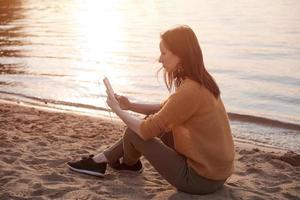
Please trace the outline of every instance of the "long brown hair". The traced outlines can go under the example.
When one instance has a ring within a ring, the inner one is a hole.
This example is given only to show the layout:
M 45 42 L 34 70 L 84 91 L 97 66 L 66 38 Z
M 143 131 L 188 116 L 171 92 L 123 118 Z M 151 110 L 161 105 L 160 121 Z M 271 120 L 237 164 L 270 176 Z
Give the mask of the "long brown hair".
M 168 30 L 161 35 L 161 39 L 169 50 L 181 60 L 180 67 L 175 72 L 169 73 L 164 70 L 164 80 L 167 87 L 170 92 L 173 87 L 177 88 L 185 78 L 189 78 L 199 83 L 208 89 L 217 99 L 220 94 L 220 91 L 218 86 L 213 77 L 209 74 L 204 65 L 203 57 L 201 49 L 197 38 L 195 34 L 191 28 L 187 26 L 181 26 Z

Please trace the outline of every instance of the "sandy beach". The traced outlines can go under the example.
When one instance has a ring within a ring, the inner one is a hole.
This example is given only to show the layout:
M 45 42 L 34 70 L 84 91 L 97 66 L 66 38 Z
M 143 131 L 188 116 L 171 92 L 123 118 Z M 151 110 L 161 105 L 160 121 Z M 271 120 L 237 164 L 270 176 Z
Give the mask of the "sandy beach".
M 115 121 L 106 120 L 101 118 L 81 115 L 74 113 L 52 111 L 8 102 L 0 101 L 0 199 L 103 199 L 204 199 L 214 199 L 218 200 L 231 199 L 250 199 L 254 200 L 277 199 L 300 199 L 300 155 L 293 152 L 271 148 L 256 146 L 251 144 L 235 141 L 236 149 L 235 171 L 221 190 L 213 194 L 201 196 L 188 194 L 180 192 L 166 182 L 143 157 L 144 170 L 142 174 L 129 174 L 117 172 L 109 168 L 104 179 L 76 173 L 69 170 L 66 165 L 67 161 L 98 152 L 106 148 L 120 138 L 124 129 L 124 125 Z

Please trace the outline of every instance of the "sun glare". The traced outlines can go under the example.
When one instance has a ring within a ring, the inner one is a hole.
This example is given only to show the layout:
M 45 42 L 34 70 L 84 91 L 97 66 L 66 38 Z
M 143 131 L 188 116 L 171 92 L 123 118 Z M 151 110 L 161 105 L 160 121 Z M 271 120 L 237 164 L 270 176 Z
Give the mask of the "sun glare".
M 82 59 L 88 61 L 96 61 L 101 62 L 107 59 L 107 57 L 111 52 L 120 50 L 124 47 L 120 41 L 122 37 L 122 31 L 121 33 L 120 28 L 122 17 L 117 6 L 120 1 L 119 0 L 109 1 L 101 1 L 89 0 L 87 1 L 81 1 L 77 2 L 82 6 L 74 15 L 76 20 L 78 24 L 77 30 L 81 37 L 85 41 L 83 41 L 78 44 L 82 44 L 85 46 L 80 47 L 81 51 Z

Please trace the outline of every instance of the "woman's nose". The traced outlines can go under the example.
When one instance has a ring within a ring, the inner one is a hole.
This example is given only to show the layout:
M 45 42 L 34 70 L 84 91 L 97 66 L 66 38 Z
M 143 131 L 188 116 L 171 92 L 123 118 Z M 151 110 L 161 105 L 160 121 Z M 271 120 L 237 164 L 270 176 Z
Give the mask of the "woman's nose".
M 159 63 L 162 63 L 162 59 L 160 55 L 159 59 Z

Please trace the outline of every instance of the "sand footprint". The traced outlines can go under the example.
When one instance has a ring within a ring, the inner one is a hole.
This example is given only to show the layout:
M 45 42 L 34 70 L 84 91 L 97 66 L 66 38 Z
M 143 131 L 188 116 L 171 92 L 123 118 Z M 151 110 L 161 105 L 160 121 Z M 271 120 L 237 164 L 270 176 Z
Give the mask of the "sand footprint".
M 269 193 L 274 193 L 279 192 L 283 189 L 280 187 L 261 187 L 262 190 Z
M 29 158 L 21 159 L 20 160 L 21 162 L 26 164 L 29 165 L 35 165 L 44 164 L 50 161 L 46 159 L 35 158 L 37 157 L 35 157 L 29 156 Z
M 50 184 L 53 183 L 70 182 L 74 182 L 74 178 L 68 177 L 63 176 L 56 172 L 52 172 L 51 174 L 46 174 L 38 176 L 38 177 L 46 183 Z
M 10 164 L 14 163 L 17 159 L 17 157 L 11 156 L 3 156 L 1 160 L 6 163 L 9 164 Z
M 55 189 L 51 189 L 46 187 L 41 184 L 39 185 L 35 185 L 35 186 L 32 191 L 31 194 L 31 196 L 35 197 L 38 196 L 45 196 L 54 195 L 58 193 L 58 192 L 62 192 L 62 191 Z
M 69 159 L 65 158 L 67 159 L 55 159 L 50 161 L 49 159 L 49 164 L 47 165 L 51 168 L 54 168 L 60 166 L 60 165 L 64 165 L 71 160 Z

